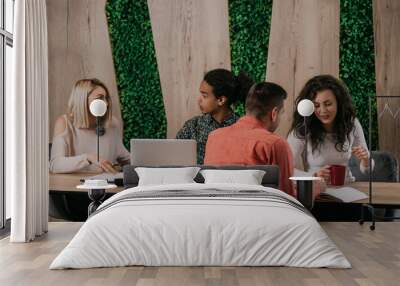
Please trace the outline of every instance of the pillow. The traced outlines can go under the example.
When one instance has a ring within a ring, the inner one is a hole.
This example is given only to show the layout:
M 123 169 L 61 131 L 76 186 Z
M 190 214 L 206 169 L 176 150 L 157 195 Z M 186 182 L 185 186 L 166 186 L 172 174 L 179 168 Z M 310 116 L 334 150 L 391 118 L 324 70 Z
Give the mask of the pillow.
M 233 183 L 242 184 L 257 185 L 261 185 L 264 176 L 266 172 L 261 170 L 219 170 L 207 169 L 200 172 L 204 178 L 206 184 L 209 183 Z
M 174 184 L 195 183 L 193 179 L 195 178 L 200 169 L 199 167 L 193 167 L 171 168 L 154 168 L 138 167 L 134 169 L 138 175 L 139 179 L 138 186 L 155 185 Z

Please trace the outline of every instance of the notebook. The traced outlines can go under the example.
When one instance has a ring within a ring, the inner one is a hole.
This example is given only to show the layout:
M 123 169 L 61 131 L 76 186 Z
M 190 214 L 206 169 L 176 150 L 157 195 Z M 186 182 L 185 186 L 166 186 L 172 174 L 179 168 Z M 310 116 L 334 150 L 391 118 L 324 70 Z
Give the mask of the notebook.
M 329 201 L 348 202 L 352 202 L 360 200 L 367 199 L 368 195 L 354 188 L 346 186 L 338 188 L 327 188 L 325 192 L 321 193 L 320 196 L 321 201 Z

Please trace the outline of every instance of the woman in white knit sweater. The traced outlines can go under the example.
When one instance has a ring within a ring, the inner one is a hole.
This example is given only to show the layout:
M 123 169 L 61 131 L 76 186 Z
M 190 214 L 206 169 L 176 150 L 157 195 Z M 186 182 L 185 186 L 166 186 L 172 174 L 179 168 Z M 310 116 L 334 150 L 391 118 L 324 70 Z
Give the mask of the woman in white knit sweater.
M 301 91 L 296 101 L 296 107 L 301 100 L 306 99 L 313 101 L 315 109 L 314 114 L 307 119 L 307 130 L 308 146 L 305 146 L 305 130 L 303 117 L 299 115 L 296 110 L 294 113 L 292 126 L 288 136 L 288 142 L 293 152 L 295 168 L 295 174 L 300 175 L 305 175 L 316 176 L 324 178 L 326 182 L 330 182 L 330 165 L 340 165 L 347 166 L 352 153 L 360 160 L 360 169 L 363 173 L 369 170 L 369 154 L 361 125 L 356 116 L 347 87 L 341 80 L 329 75 L 320 75 L 314 77 L 307 82 Z M 348 167 L 346 169 L 346 175 L 345 182 L 351 182 L 355 180 Z
M 130 154 L 124 146 L 122 142 L 122 129 L 120 123 L 112 115 L 112 101 L 106 85 L 97 79 L 82 79 L 77 81 L 72 90 L 68 105 L 68 109 L 67 113 L 58 117 L 55 123 L 54 134 L 52 144 L 50 166 L 50 172 L 57 173 L 92 172 L 96 173 L 107 172 L 113 173 L 117 172 L 117 165 L 121 166 L 130 162 Z M 101 129 L 99 133 L 100 147 L 99 161 L 97 161 L 97 149 L 96 118 L 90 113 L 89 108 L 91 102 L 96 99 L 102 99 L 107 105 L 107 112 L 100 120 Z

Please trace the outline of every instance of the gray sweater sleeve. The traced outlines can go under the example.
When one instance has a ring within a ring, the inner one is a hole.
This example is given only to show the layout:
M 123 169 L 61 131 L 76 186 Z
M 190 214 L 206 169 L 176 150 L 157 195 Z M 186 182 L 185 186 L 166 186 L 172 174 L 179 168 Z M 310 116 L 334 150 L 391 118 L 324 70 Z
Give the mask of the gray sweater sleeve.
M 116 140 L 118 140 L 117 145 L 117 159 L 118 163 L 122 166 L 128 164 L 130 164 L 130 153 L 126 148 L 123 143 L 123 130 L 122 126 L 119 121 L 114 118 L 113 119 L 113 124 L 116 126 L 117 130 L 117 136 Z
M 297 176 L 313 176 L 312 172 L 305 172 L 304 170 L 302 154 L 303 154 L 305 146 L 305 141 L 296 137 L 292 131 L 288 136 L 287 140 L 290 147 L 292 151 L 293 156 L 294 168 L 294 175 Z
M 354 122 L 354 129 L 353 133 L 354 137 L 354 141 L 351 147 L 361 146 L 366 150 L 368 151 L 368 147 L 366 142 L 363 130 L 361 125 L 358 119 L 356 118 Z M 360 170 L 362 173 L 366 173 L 369 172 L 370 168 L 369 167 L 367 168 L 362 165 L 360 161 Z M 372 160 L 372 169 L 373 169 L 375 164 L 374 160 Z
M 87 155 L 83 154 L 76 156 L 68 156 L 70 152 L 69 151 L 70 147 L 67 142 L 66 138 L 67 134 L 63 133 L 63 134 L 57 136 L 53 138 L 53 141 L 51 151 L 51 157 L 49 166 L 50 168 L 50 172 L 55 173 L 72 173 L 80 170 L 91 165 L 87 159 Z

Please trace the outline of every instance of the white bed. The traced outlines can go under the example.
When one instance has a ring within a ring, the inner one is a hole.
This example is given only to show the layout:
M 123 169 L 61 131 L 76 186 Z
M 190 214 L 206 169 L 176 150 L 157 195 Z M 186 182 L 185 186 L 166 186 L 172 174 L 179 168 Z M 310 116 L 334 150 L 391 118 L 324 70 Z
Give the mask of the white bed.
M 342 253 L 330 239 L 314 218 L 303 209 L 295 199 L 276 189 L 261 186 L 233 184 L 201 184 L 194 183 L 135 187 L 124 191 L 110 198 L 101 205 L 96 213 L 91 216 L 68 245 L 51 264 L 49 269 L 105 267 L 136 265 L 155 266 L 276 266 L 350 268 L 350 264 Z M 162 195 L 177 190 L 176 196 L 154 197 L 157 192 Z M 200 196 L 191 196 L 190 193 L 203 194 Z M 146 198 L 149 193 L 154 195 Z M 226 196 L 216 195 L 226 193 Z

